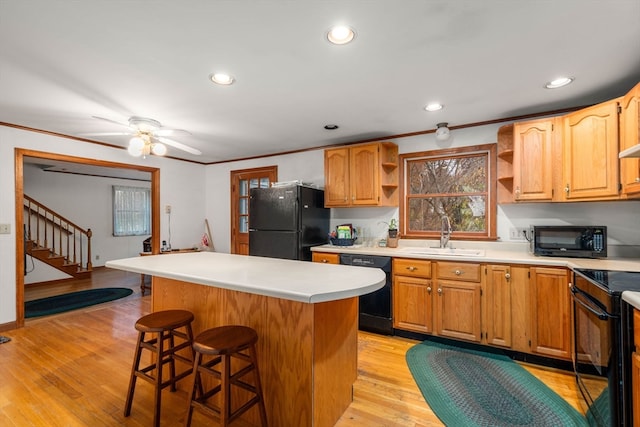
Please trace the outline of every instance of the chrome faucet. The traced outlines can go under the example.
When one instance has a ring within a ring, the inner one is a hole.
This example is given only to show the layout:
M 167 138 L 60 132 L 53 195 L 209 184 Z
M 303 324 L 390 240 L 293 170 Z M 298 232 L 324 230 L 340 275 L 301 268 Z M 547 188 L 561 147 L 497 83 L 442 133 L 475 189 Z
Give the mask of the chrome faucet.
M 442 248 L 446 248 L 449 242 L 452 233 L 451 226 L 449 218 L 446 215 L 442 217 L 442 221 L 440 241 L 440 247 Z

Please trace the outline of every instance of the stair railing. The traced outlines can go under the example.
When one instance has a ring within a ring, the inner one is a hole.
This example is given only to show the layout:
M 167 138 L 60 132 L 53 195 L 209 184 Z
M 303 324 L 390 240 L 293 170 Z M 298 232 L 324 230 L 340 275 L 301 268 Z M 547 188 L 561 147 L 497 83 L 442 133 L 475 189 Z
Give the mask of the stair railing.
M 24 199 L 26 235 L 27 240 L 33 241 L 38 248 L 49 248 L 52 256 L 62 256 L 67 263 L 79 264 L 79 269 L 92 270 L 91 253 L 91 241 L 92 233 L 91 229 L 84 229 L 53 210 L 25 194 Z

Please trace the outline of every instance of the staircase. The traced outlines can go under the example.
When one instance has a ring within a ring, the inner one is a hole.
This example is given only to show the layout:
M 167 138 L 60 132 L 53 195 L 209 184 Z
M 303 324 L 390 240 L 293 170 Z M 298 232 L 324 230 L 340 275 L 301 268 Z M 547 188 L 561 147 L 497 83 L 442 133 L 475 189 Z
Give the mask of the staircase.
M 92 267 L 91 258 L 91 229 L 83 229 L 56 212 L 25 194 L 24 199 L 25 253 L 75 278 L 91 278 Z

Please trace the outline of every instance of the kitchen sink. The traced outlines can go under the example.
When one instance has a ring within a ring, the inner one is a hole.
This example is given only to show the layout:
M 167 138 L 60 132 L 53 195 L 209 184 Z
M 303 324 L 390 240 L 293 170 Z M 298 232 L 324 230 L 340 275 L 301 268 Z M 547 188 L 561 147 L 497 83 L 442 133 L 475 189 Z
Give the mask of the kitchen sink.
M 405 247 L 400 249 L 402 252 L 414 254 L 427 255 L 455 256 L 476 257 L 481 257 L 485 256 L 485 251 L 478 249 L 447 248 L 433 247 Z

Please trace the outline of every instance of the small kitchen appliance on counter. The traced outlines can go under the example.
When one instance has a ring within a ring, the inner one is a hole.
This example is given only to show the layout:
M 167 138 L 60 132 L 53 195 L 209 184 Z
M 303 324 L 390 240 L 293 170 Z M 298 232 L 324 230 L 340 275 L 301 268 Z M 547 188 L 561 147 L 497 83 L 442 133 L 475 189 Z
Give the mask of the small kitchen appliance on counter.
M 626 291 L 640 291 L 640 272 L 611 271 L 587 269 L 575 269 L 572 290 L 574 348 L 573 357 L 574 369 L 578 386 L 588 407 L 587 418 L 592 426 L 632 426 L 631 376 L 631 355 L 633 348 L 632 322 L 628 313 L 628 305 L 621 300 L 622 293 Z
M 607 226 L 568 226 L 531 226 L 529 239 L 531 251 L 534 255 L 543 256 L 571 257 L 584 258 L 602 258 L 607 257 Z

